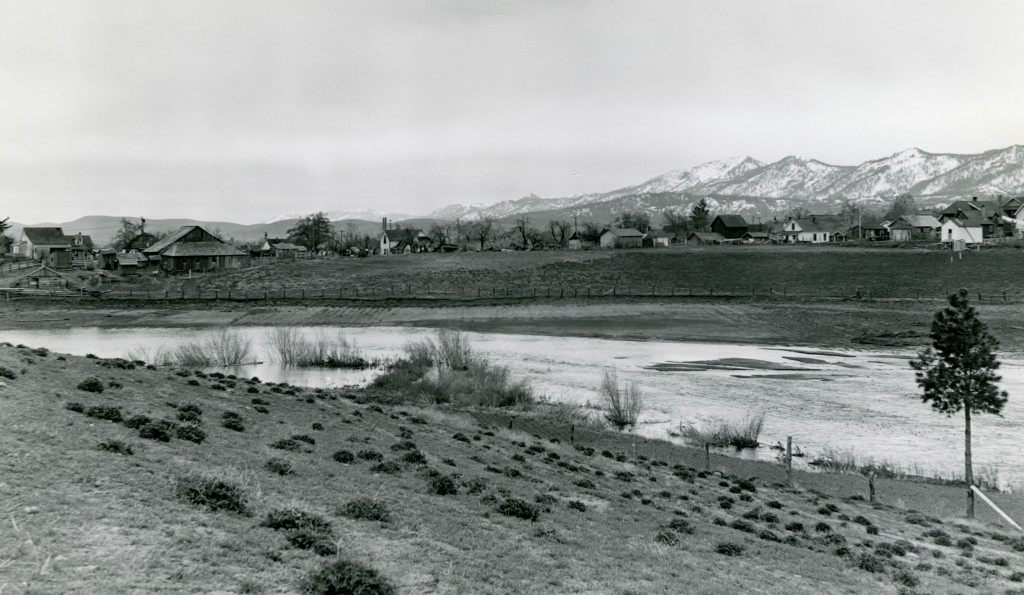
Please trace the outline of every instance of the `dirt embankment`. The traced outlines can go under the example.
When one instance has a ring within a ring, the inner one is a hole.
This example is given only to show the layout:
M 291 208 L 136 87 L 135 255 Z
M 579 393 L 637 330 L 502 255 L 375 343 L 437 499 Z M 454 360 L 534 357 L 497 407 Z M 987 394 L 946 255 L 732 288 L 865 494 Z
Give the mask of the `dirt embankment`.
M 321 302 L 278 304 L 172 302 L 158 306 L 124 303 L 112 308 L 99 303 L 61 304 L 45 301 L 0 303 L 0 328 L 141 327 L 266 326 L 447 326 L 474 331 L 642 340 L 656 340 L 849 347 L 870 345 L 917 346 L 926 344 L 930 320 L 939 302 L 897 301 L 822 301 L 799 303 L 727 299 L 645 298 L 603 298 L 599 300 L 573 299 L 521 303 L 496 301 L 464 302 Z M 980 304 L 979 310 L 1001 342 L 1001 349 L 1010 352 L 1024 352 L 1024 326 L 1017 323 L 1024 314 L 1024 304 Z

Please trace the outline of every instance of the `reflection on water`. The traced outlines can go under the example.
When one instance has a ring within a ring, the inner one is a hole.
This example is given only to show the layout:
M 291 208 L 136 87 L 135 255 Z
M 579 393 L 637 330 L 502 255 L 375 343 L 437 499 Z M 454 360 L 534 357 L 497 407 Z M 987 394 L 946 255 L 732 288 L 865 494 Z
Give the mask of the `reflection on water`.
M 662 439 L 680 423 L 697 423 L 712 418 L 737 420 L 754 411 L 766 413 L 761 443 L 785 443 L 787 434 L 810 457 L 825 446 L 852 449 L 859 457 L 918 464 L 925 472 L 962 473 L 963 449 L 962 416 L 945 417 L 921 402 L 906 351 L 814 351 L 759 346 L 626 341 L 561 337 L 468 333 L 474 348 L 519 376 L 528 377 L 538 391 L 552 399 L 582 403 L 595 402 L 603 368 L 615 367 L 621 382 L 637 381 L 644 390 L 647 406 L 638 433 Z M 193 331 L 178 329 L 113 329 L 81 328 L 68 330 L 0 331 L 0 340 L 80 355 L 91 353 L 103 357 L 125 357 L 131 350 L 160 348 L 206 337 L 217 331 Z M 982 415 L 973 419 L 975 469 L 995 465 L 1004 483 L 1024 483 L 1024 459 L 1015 454 L 1024 415 L 1024 366 L 1018 361 L 1003 359 L 1002 386 L 1011 395 L 1002 417 Z M 237 329 L 252 341 L 262 364 L 222 370 L 240 377 L 259 376 L 262 380 L 320 387 L 368 383 L 379 370 L 334 370 L 285 367 L 273 363 L 265 344 L 271 328 L 246 327 Z M 366 358 L 397 356 L 406 342 L 431 335 L 434 331 L 420 328 L 364 327 L 318 330 L 339 331 L 355 342 Z M 754 451 L 757 457 L 774 460 L 775 452 L 765 447 Z M 318 329 L 304 328 L 300 330 L 311 335 Z

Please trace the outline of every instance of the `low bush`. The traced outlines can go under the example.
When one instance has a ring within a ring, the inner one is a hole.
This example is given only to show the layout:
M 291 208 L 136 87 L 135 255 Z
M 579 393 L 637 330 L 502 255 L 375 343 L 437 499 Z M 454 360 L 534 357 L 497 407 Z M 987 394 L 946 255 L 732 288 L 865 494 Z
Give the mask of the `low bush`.
M 254 410 L 260 413 L 267 414 L 270 412 L 268 408 L 263 406 L 258 405 L 253 407 Z
M 170 432 L 165 425 L 158 423 L 149 423 L 139 428 L 139 435 L 141 438 L 165 442 L 169 442 L 171 438 Z
M 88 377 L 80 382 L 77 386 L 78 389 L 87 392 L 102 393 L 104 390 L 104 385 L 97 377 Z
M 873 573 L 883 573 L 886 569 L 886 564 L 883 558 L 874 554 L 862 554 L 858 559 L 857 564 L 858 568 Z
M 615 428 L 622 430 L 627 427 L 635 426 L 644 407 L 644 400 L 639 385 L 632 381 L 624 388 L 620 387 L 616 370 L 606 370 L 603 376 L 602 383 L 599 389 L 599 395 L 602 403 L 606 409 L 605 417 Z
M 759 436 L 763 427 L 765 413 L 750 414 L 737 423 L 722 419 L 714 419 L 704 422 L 701 426 L 680 424 L 679 428 L 671 434 L 681 437 L 689 443 L 699 445 L 707 444 L 720 447 L 749 448 L 757 448 L 759 444 Z
M 715 545 L 715 551 L 720 554 L 730 556 L 740 556 L 744 551 L 744 546 L 733 542 L 721 542 Z
M 201 429 L 198 425 L 189 423 L 179 426 L 176 431 L 176 436 L 177 438 L 199 444 L 205 441 L 207 435 L 205 431 Z
M 239 432 L 243 432 L 245 428 L 244 423 L 240 415 L 236 413 L 228 411 L 223 413 L 222 420 L 222 426 L 228 429 Z
M 286 459 L 278 457 L 272 457 L 265 462 L 265 468 L 274 473 L 284 476 L 293 474 L 294 472 L 291 462 Z
M 583 478 L 585 479 L 580 479 L 573 482 L 575 486 L 585 489 L 596 489 L 596 485 L 593 481 Z
M 290 439 L 280 439 L 270 444 L 270 448 L 295 452 L 299 452 L 303 451 L 302 445 L 297 441 Z
M 347 464 L 351 463 L 355 461 L 355 455 L 351 451 L 345 450 L 339 450 L 332 454 L 332 457 L 335 461 L 340 463 Z
M 323 424 L 318 422 L 314 422 L 311 427 L 313 431 L 322 431 L 325 429 L 324 428 Z
M 667 527 L 671 530 L 685 534 L 693 534 L 695 530 L 689 521 L 683 518 L 676 518 L 669 522 Z
M 294 508 L 273 509 L 265 515 L 259 525 L 275 530 L 292 530 L 308 528 L 323 533 L 331 533 L 333 529 L 331 523 L 321 516 Z
M 117 422 L 121 422 L 123 418 L 122 410 L 118 407 L 106 406 L 94 406 L 87 409 L 86 408 L 85 415 L 93 418 Z
M 177 417 L 180 421 L 187 422 L 200 422 L 203 411 L 196 403 L 188 403 L 178 407 Z
M 585 512 L 587 509 L 586 505 L 584 502 L 577 500 L 570 500 L 567 504 L 568 508 L 581 512 Z
M 175 491 L 176 497 L 192 504 L 205 507 L 215 511 L 226 511 L 244 514 L 248 512 L 247 498 L 243 488 L 219 479 L 205 477 L 198 475 L 187 475 L 178 478 Z
M 370 472 L 381 474 L 396 475 L 401 473 L 403 469 L 399 464 L 393 461 L 383 461 L 370 467 Z
M 316 445 L 316 440 L 311 436 L 302 434 L 291 435 L 291 439 L 294 440 L 304 442 L 311 445 Z
M 356 453 L 356 457 L 362 460 L 371 462 L 376 461 L 383 461 L 383 455 L 379 452 L 372 450 L 361 450 Z
M 401 458 L 402 462 L 418 465 L 423 465 L 427 464 L 427 460 L 425 456 L 421 451 L 417 450 L 413 450 L 404 454 Z
M 357 562 L 342 559 L 329 562 L 310 574 L 303 582 L 302 587 L 303 593 L 310 595 L 329 595 L 354 594 L 363 595 L 392 595 L 398 592 L 395 588 L 386 578 L 382 577 L 372 568 Z
M 99 450 L 128 456 L 134 453 L 133 448 L 128 444 L 120 440 L 113 439 L 109 439 L 99 443 L 97 446 Z
M 520 499 L 512 498 L 508 498 L 498 505 L 497 511 L 503 515 L 526 520 L 535 521 L 539 518 L 539 508 Z
M 17 374 L 13 371 L 6 367 L 0 366 L 0 377 L 8 379 L 13 380 L 17 378 Z
M 668 546 L 677 546 L 680 540 L 678 535 L 672 531 L 662 530 L 655 535 L 655 541 Z
M 144 415 L 136 415 L 129 418 L 123 422 L 123 425 L 128 428 L 137 430 L 153 421 L 151 417 Z
M 84 413 L 86 407 L 82 403 L 78 402 L 69 402 L 65 404 L 65 409 L 75 412 Z
M 388 507 L 382 502 L 368 498 L 360 498 L 348 502 L 337 509 L 336 513 L 340 516 L 342 516 L 356 520 L 364 520 L 384 522 L 386 523 L 391 521 L 392 517 Z

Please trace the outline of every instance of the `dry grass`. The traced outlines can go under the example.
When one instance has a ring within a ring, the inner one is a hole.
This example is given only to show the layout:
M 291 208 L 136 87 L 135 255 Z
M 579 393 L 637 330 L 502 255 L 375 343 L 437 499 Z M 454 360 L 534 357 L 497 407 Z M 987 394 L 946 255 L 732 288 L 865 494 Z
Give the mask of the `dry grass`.
M 643 396 L 639 385 L 632 381 L 625 387 L 620 387 L 616 370 L 606 370 L 603 375 L 602 383 L 598 391 L 601 402 L 606 409 L 605 418 L 616 428 L 620 430 L 636 425 L 644 406 Z
M 172 365 L 193 368 L 217 366 L 234 366 L 255 362 L 255 354 L 251 341 L 242 333 L 225 328 L 204 339 L 196 336 L 178 345 L 150 349 L 138 347 L 129 350 L 127 354 L 128 359 L 143 361 L 153 365 L 167 366 Z
M 706 444 L 717 447 L 756 448 L 760 444 L 758 440 L 764 422 L 765 414 L 761 412 L 756 414 L 749 414 L 744 418 L 737 422 L 721 419 L 713 419 L 705 421 L 698 425 L 690 424 L 686 425 L 682 424 L 671 435 L 681 437 L 691 444 L 698 445 Z
M 331 336 L 319 329 L 313 337 L 307 338 L 297 329 L 290 327 L 279 327 L 270 332 L 267 342 L 271 354 L 278 363 L 306 367 L 349 368 L 363 369 L 370 366 L 370 362 L 366 360 L 356 346 L 341 333 Z

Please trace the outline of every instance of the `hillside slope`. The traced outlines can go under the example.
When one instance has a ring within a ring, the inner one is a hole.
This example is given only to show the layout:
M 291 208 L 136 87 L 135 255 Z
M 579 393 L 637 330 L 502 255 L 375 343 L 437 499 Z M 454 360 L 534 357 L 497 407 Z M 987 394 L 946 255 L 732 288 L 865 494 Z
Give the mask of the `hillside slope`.
M 338 558 L 372 567 L 401 593 L 824 593 L 1005 593 L 1024 578 L 1024 541 L 986 523 L 961 523 L 952 518 L 963 490 L 896 482 L 879 482 L 880 505 L 842 496 L 864 493 L 862 478 L 798 474 L 799 488 L 783 488 L 779 467 L 715 457 L 712 475 L 697 471 L 699 452 L 580 425 L 570 435 L 557 419 L 524 412 L 461 414 L 407 406 L 373 406 L 373 391 L 311 390 L 167 369 L 134 368 L 123 361 L 58 356 L 44 351 L 0 345 L 0 409 L 4 426 L 0 436 L 0 509 L 5 520 L 0 536 L 0 586 L 4 593 L 299 592 L 310 574 Z M 159 437 L 135 416 L 168 419 L 169 442 L 145 438 Z M 102 393 L 76 388 L 87 377 L 97 377 Z M 224 482 L 219 491 L 206 491 L 197 477 Z M 923 509 L 918 513 L 891 506 L 909 504 Z M 1016 512 L 1020 503 L 1002 498 Z

